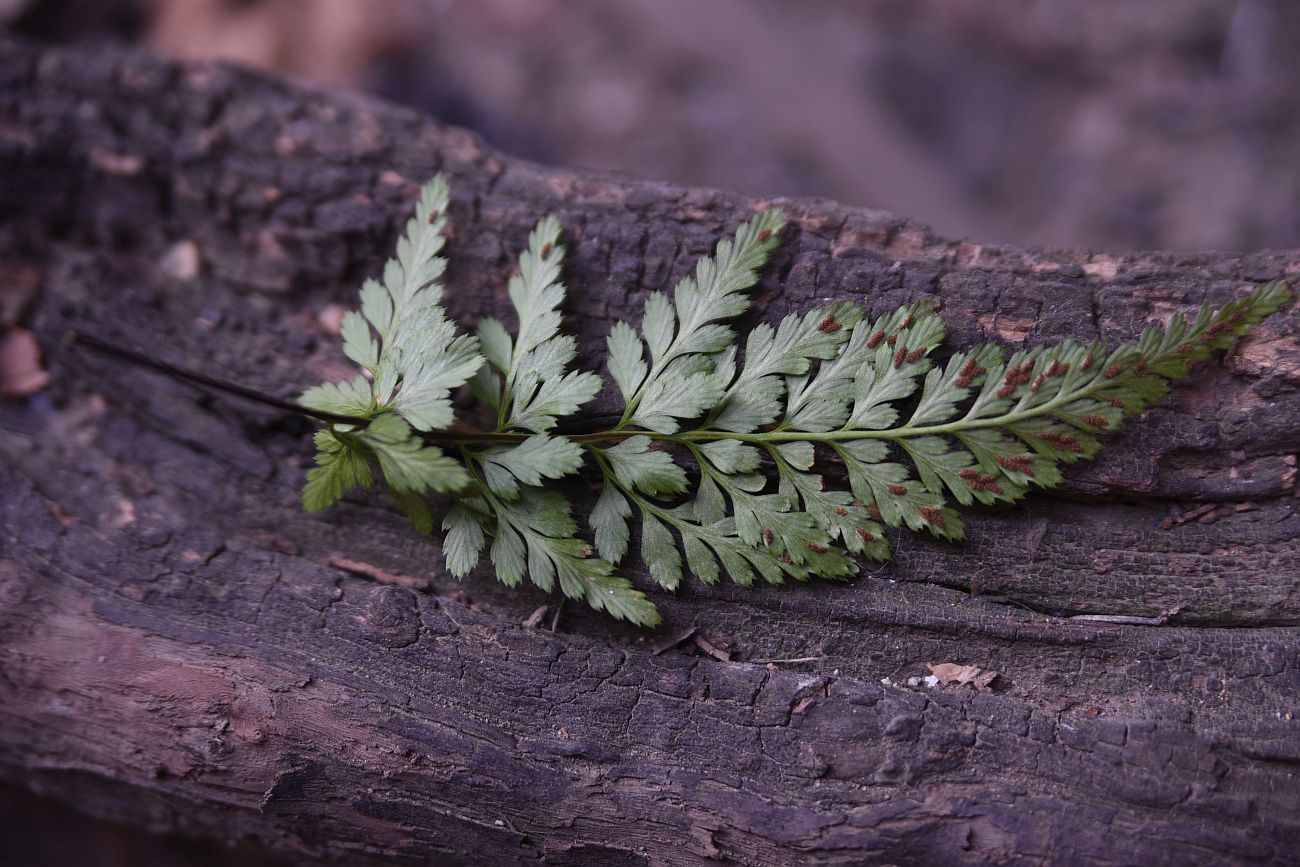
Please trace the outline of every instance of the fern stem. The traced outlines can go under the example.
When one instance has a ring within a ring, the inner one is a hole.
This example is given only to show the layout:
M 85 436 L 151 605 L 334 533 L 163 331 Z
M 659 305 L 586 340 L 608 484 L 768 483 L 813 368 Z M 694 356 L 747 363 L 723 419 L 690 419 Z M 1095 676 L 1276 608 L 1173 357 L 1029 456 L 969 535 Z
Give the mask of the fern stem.
M 782 430 L 746 434 L 704 428 L 676 434 L 669 434 L 626 428 L 638 402 L 639 393 L 630 401 L 622 419 L 613 429 L 567 435 L 573 442 L 584 444 L 621 441 L 636 436 L 647 436 L 653 440 L 680 445 L 730 439 L 760 445 L 798 441 L 830 443 L 869 439 L 892 441 L 925 436 L 949 434 L 984 428 L 997 428 L 1051 413 L 1057 407 L 1086 396 L 1104 381 L 1095 377 L 1086 385 L 1076 390 L 1061 393 L 1048 402 L 1022 411 L 981 419 L 962 418 L 948 423 L 918 427 L 905 426 L 879 430 L 859 430 L 845 429 L 817 433 Z M 271 407 L 314 418 L 332 424 L 365 424 L 368 419 L 320 411 L 252 389 L 174 365 L 80 332 L 69 332 L 69 341 L 197 385 L 231 394 Z M 527 439 L 529 434 L 498 431 L 435 431 L 422 434 L 430 442 L 457 446 L 518 444 Z
M 228 393 L 270 407 L 317 419 L 332 424 L 365 424 L 368 419 L 317 410 L 246 387 L 156 359 L 144 354 L 109 342 L 90 334 L 70 330 L 66 333 L 65 340 L 68 346 L 82 345 L 102 353 L 157 372 L 210 389 Z

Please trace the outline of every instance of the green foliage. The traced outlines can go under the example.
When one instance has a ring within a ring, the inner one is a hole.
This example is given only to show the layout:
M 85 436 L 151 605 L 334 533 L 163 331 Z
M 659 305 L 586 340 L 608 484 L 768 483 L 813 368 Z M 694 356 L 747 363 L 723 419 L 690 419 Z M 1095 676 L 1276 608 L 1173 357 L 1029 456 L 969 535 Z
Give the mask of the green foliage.
M 316 386 L 300 396 L 299 402 L 310 408 L 358 418 L 357 426 L 337 425 L 317 437 L 317 467 L 309 472 L 303 503 L 312 512 L 327 508 L 354 486 L 372 484 L 369 462 L 377 462 L 388 484 L 420 530 L 429 525 L 409 495 L 460 490 L 471 482 L 465 468 L 413 432 L 445 429 L 453 420 L 450 392 L 465 383 L 484 363 L 475 338 L 458 336 L 441 305 L 442 288 L 438 282 L 447 264 L 438 254 L 444 245 L 449 189 L 440 176 L 426 185 L 394 257 L 385 266 L 383 284 L 369 279 L 361 289 L 362 310 L 346 314 L 342 327 L 344 353 L 367 372 L 348 382 Z
M 1191 323 L 1179 315 L 1119 348 L 1069 341 L 1011 354 L 987 344 L 936 360 L 945 327 L 928 302 L 919 301 L 874 319 L 852 304 L 836 303 L 750 330 L 742 353 L 729 322 L 747 310 L 752 289 L 785 224 L 780 210 L 766 210 L 742 225 L 669 294 L 649 294 L 639 328 L 616 321 L 607 342 L 608 370 L 625 407 L 617 425 L 581 434 L 561 433 L 563 421 L 600 392 L 601 377 L 575 369 L 576 340 L 561 331 L 563 249 L 558 219 L 546 216 L 534 229 L 507 289 L 515 314 L 514 330 L 494 318 L 481 319 L 475 337 L 459 335 L 440 304 L 448 187 L 437 177 L 426 188 L 381 282 L 366 281 L 360 310 L 343 320 L 344 352 L 366 371 L 351 381 L 314 387 L 300 398 L 307 407 L 355 419 L 317 433 L 317 466 L 308 471 L 303 501 L 307 510 L 325 509 L 353 487 L 372 485 L 376 466 L 417 530 L 432 532 L 428 493 L 449 494 L 442 548 L 447 570 L 460 577 L 474 571 L 486 551 L 497 578 L 512 587 L 526 580 L 637 624 L 654 625 L 660 616 L 643 594 L 614 572 L 636 542 L 649 574 L 663 589 L 674 590 L 688 572 L 708 584 L 726 577 L 741 585 L 852 576 L 859 557 L 883 561 L 890 556 L 887 527 L 923 531 L 954 541 L 965 535 L 958 506 L 1013 502 L 1062 480 L 1060 465 L 1095 456 L 1103 433 L 1160 399 L 1192 363 L 1229 346 L 1290 297 L 1284 282 L 1269 283 L 1216 311 L 1205 305 Z M 561 481 L 586 465 L 599 474 L 602 488 L 586 520 L 594 542 L 584 540 Z M 481 429 L 453 428 L 452 392 L 466 383 L 495 419 Z M 844 480 L 838 489 L 817 469 L 830 467 Z

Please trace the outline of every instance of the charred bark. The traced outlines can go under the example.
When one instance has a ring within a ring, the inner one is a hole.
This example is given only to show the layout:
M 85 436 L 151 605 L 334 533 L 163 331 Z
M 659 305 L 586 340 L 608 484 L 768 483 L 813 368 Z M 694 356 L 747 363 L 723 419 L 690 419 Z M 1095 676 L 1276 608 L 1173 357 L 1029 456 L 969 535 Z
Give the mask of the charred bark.
M 759 203 L 738 195 L 525 164 L 498 154 L 471 135 L 388 105 L 222 66 L 175 64 L 113 48 L 57 50 L 0 40 L 0 311 L 37 332 L 54 380 L 48 398 L 0 404 L 0 776 L 102 816 L 196 835 L 254 840 L 288 854 L 333 863 L 597 864 L 1294 863 L 1300 858 L 1300 519 L 1295 460 L 1300 447 L 1300 347 L 1296 312 L 1284 312 L 1112 440 L 1102 460 L 1071 469 L 1067 488 L 1014 508 L 969 513 L 971 539 L 960 546 L 897 536 L 895 560 L 849 583 L 751 589 L 693 584 L 677 595 L 654 594 L 667 623 L 651 637 L 570 606 L 555 630 L 523 624 L 548 597 L 445 576 L 437 545 L 415 536 L 382 498 L 355 497 L 323 516 L 300 513 L 297 494 L 309 456 L 308 423 L 61 346 L 73 326 L 282 396 L 345 370 L 345 360 L 317 317 L 328 304 L 352 305 L 358 280 L 381 266 L 421 180 L 443 170 L 455 186 L 448 304 L 463 321 L 504 312 L 510 257 L 537 216 L 553 210 L 567 227 L 571 321 L 593 366 L 612 320 L 637 317 L 645 292 L 670 285 Z M 1300 270 L 1300 252 L 1099 254 L 950 242 L 911 220 L 822 201 L 784 200 L 793 227 L 761 286 L 754 322 L 831 297 L 857 299 L 877 313 L 922 296 L 942 307 L 953 348 L 991 338 L 1022 346 L 1066 337 L 1132 338 L 1147 321 Z M 910 684 L 943 661 L 975 665 L 998 676 L 985 688 Z M 198 254 L 199 277 L 158 263 Z

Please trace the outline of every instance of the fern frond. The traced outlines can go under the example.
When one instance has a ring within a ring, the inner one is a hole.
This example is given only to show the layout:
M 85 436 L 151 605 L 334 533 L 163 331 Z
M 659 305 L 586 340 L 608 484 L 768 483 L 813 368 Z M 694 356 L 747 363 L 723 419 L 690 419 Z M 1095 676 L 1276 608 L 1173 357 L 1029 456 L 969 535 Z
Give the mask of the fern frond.
M 449 190 L 440 175 L 423 188 L 416 210 L 398 244 L 397 255 L 386 264 L 383 283 L 368 279 L 361 292 L 361 311 L 347 313 L 342 324 L 343 352 L 366 371 L 349 382 L 323 384 L 307 390 L 298 399 L 306 407 L 357 418 L 357 426 L 333 425 L 318 440 L 317 467 L 310 472 L 303 507 L 313 511 L 325 508 L 357 484 L 369 484 L 371 462 L 377 463 L 405 511 L 419 530 L 429 532 L 433 523 L 426 507 L 415 503 L 426 492 L 452 492 L 470 482 L 465 469 L 435 446 L 429 446 L 414 432 L 444 429 L 454 420 L 449 393 L 466 382 L 483 363 L 474 337 L 457 336 L 441 305 L 442 289 L 437 281 L 445 270 L 446 261 L 438 255 L 443 246 Z
M 681 419 L 695 418 L 715 406 L 725 393 L 725 387 L 708 358 L 734 344 L 735 332 L 719 321 L 736 317 L 749 308 L 749 298 L 743 293 L 757 282 L 757 273 L 776 245 L 785 218 L 779 210 L 771 209 L 739 227 L 733 240 L 719 242 L 715 256 L 700 259 L 694 274 L 679 281 L 671 300 L 662 293 L 652 293 L 646 301 L 641 340 L 627 324 L 618 321 L 609 340 L 610 370 L 627 403 L 620 428 L 632 425 L 667 434 L 677 431 Z
M 519 273 L 511 278 L 507 289 L 519 321 L 517 337 L 512 338 L 504 325 L 492 317 L 481 320 L 478 331 L 488 362 L 474 378 L 475 393 L 498 410 L 498 431 L 521 429 L 542 433 L 553 429 L 560 417 L 570 415 L 596 395 L 602 385 L 599 377 L 591 372 L 566 370 L 576 356 L 576 339 L 560 332 L 560 307 L 566 292 L 559 278 L 565 251 L 558 243 L 561 226 L 553 215 L 540 221 L 529 236 L 528 249 L 519 257 Z
M 1096 455 L 1102 435 L 1165 395 L 1170 381 L 1188 375 L 1190 364 L 1228 347 L 1290 298 L 1283 281 L 1266 284 L 1217 311 L 1206 305 L 1191 322 L 1180 315 L 1115 348 L 1069 340 L 1011 354 L 989 343 L 937 360 L 945 325 L 927 301 L 918 301 L 874 319 L 852 304 L 838 303 L 753 328 L 740 348 L 730 321 L 748 309 L 753 288 L 785 222 L 780 210 L 759 212 L 669 293 L 649 294 L 639 330 L 617 321 L 607 341 L 609 373 L 625 404 L 621 420 L 609 429 L 564 435 L 556 428 L 600 391 L 599 376 L 573 368 L 577 341 L 561 331 L 563 246 L 559 221 L 549 216 L 536 225 L 507 288 L 518 323 L 513 333 L 498 319 L 481 319 L 476 338 L 459 335 L 440 305 L 447 186 L 437 178 L 426 187 L 382 282 L 366 281 L 360 311 L 344 318 L 343 351 L 366 371 L 350 381 L 319 386 L 303 394 L 302 403 L 357 423 L 334 424 L 317 435 L 317 465 L 308 472 L 303 505 L 322 510 L 355 487 L 371 485 L 376 466 L 413 524 L 428 533 L 434 522 L 425 495 L 444 492 L 454 498 L 442 522 L 445 567 L 459 577 L 474 571 L 486 550 L 497 578 L 512 587 L 526 580 L 642 626 L 658 623 L 658 613 L 642 592 L 613 572 L 636 543 L 651 578 L 666 590 L 678 588 L 688 572 L 709 584 L 726 575 L 738 585 L 852 576 L 858 559 L 888 560 L 888 533 L 907 528 L 958 541 L 965 533 L 957 507 L 1012 502 L 1062 481 L 1061 466 Z M 604 483 L 588 518 L 593 544 L 581 537 L 571 503 L 553 483 L 581 472 L 588 456 Z M 451 392 L 467 382 L 497 417 L 491 431 L 452 431 Z M 449 455 L 428 440 L 453 446 Z
M 458 578 L 469 574 L 478 563 L 487 538 L 493 539 L 489 554 L 498 579 L 513 587 L 526 577 L 543 590 L 559 589 L 567 597 L 580 599 L 617 617 L 647 626 L 659 621 L 656 609 L 626 579 L 613 575 L 613 566 L 578 536 L 568 503 L 556 493 L 542 489 L 543 483 L 577 473 L 583 463 L 583 449 L 565 436 L 548 434 L 562 417 L 570 415 L 597 394 L 602 380 L 590 372 L 567 370 L 576 355 L 576 339 L 559 331 L 565 290 L 559 279 L 564 255 L 558 219 L 550 216 L 537 223 L 507 289 L 519 323 L 515 336 L 497 319 L 484 318 L 477 329 L 488 362 L 472 378 L 473 391 L 497 411 L 496 435 L 521 430 L 534 432 L 522 441 L 474 450 L 468 443 L 460 448 L 465 464 L 478 480 L 474 495 L 452 508 L 443 524 L 448 534 L 447 567 Z

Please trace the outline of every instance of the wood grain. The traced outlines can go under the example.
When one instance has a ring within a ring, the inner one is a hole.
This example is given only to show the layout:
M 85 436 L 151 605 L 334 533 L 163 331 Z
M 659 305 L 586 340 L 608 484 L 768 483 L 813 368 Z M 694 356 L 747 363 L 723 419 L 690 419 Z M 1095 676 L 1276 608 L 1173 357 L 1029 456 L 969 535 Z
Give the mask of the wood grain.
M 283 396 L 347 369 L 324 310 L 353 303 L 360 278 L 378 271 L 423 179 L 444 170 L 454 185 L 447 303 L 463 322 L 505 313 L 510 259 L 538 215 L 555 211 L 566 227 L 569 322 L 593 366 L 612 320 L 637 317 L 646 292 L 670 287 L 713 242 L 766 202 L 721 192 L 527 164 L 497 153 L 470 134 L 381 103 L 218 65 L 180 65 L 116 48 L 49 49 L 0 36 L 0 285 L 37 287 L 15 308 L 41 341 L 54 382 L 47 396 L 0 404 L 0 776 L 106 817 L 203 836 L 257 841 L 305 862 L 432 864 L 1290 864 L 1300 862 L 1300 535 L 1295 463 L 1300 447 L 1300 320 L 1290 308 L 1111 440 L 1102 460 L 1070 469 L 1067 487 L 1014 508 L 969 512 L 971 539 L 960 546 L 896 536 L 897 558 L 852 582 L 749 590 L 692 583 L 673 597 L 652 590 L 667 622 L 648 635 L 569 605 L 551 632 L 540 592 L 508 592 L 483 574 L 460 585 L 443 572 L 438 545 L 413 535 L 382 496 L 358 496 L 324 515 L 303 515 L 296 500 L 309 455 L 308 423 L 61 346 L 71 326 Z M 819 200 L 784 200 L 793 225 L 757 293 L 756 322 L 830 298 L 856 299 L 876 313 L 921 297 L 942 308 L 953 350 L 990 338 L 1019 346 L 1068 337 L 1132 338 L 1147 322 L 1300 270 L 1300 251 L 1101 253 L 980 246 L 942 238 L 908 219 Z M 927 663 L 960 663 L 998 674 L 989 686 L 926 686 Z M 199 277 L 180 281 L 158 265 L 181 242 L 198 248 Z M 672 638 L 690 628 L 729 662 Z M 371 579 L 382 573 L 430 582 L 431 591 Z

